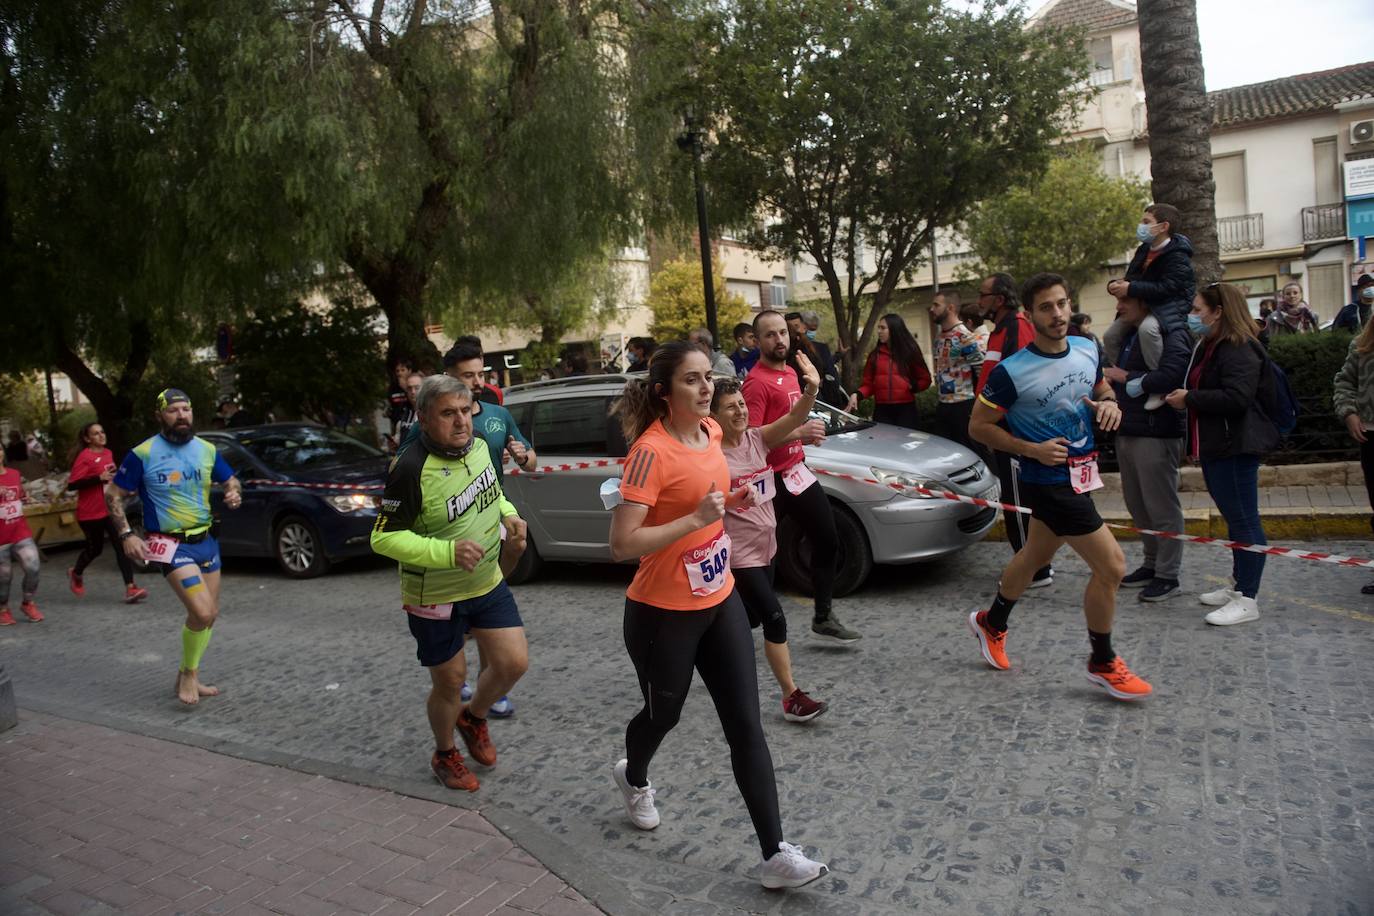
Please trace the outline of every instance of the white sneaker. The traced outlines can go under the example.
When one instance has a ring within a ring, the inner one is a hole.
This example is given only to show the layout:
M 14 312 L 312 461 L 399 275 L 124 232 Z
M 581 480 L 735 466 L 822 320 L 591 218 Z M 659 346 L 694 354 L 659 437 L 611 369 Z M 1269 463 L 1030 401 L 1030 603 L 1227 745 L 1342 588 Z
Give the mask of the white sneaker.
M 1229 603 L 1235 598 L 1239 596 L 1239 592 L 1235 591 L 1233 588 L 1223 587 L 1210 592 L 1200 594 L 1199 599 L 1202 604 L 1214 607 L 1220 607 Z
M 763 863 L 760 873 L 760 879 L 762 886 L 769 889 L 796 888 L 810 883 L 829 873 L 828 865 L 807 858 L 800 847 L 781 841 L 777 852 Z
M 1160 394 L 1151 394 L 1147 397 L 1144 409 L 1148 411 L 1154 411 L 1165 404 L 1165 396 Z
M 654 803 L 654 790 L 650 783 L 642 788 L 632 786 L 628 781 L 625 774 L 628 761 L 622 758 L 613 767 L 614 780 L 621 792 L 627 813 L 632 823 L 637 827 L 644 830 L 652 830 L 660 824 L 660 818 Z
M 1260 617 L 1255 599 L 1237 594 L 1229 603 L 1207 614 L 1204 619 L 1206 623 L 1216 626 L 1228 626 L 1256 620 Z

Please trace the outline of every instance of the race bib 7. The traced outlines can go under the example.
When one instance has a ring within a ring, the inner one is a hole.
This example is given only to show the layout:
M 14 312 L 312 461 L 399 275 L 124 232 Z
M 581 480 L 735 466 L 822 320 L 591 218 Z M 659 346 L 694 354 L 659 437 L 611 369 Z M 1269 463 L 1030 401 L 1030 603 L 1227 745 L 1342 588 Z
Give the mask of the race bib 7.
M 178 539 L 159 533 L 150 534 L 146 541 L 146 557 L 148 563 L 171 563 L 179 543 Z
M 755 493 L 755 504 L 762 504 L 770 501 L 776 496 L 775 479 L 771 468 L 766 467 L 751 474 L 747 474 L 732 482 L 732 490 L 748 485 Z M 747 507 L 741 506 L 732 511 L 741 512 L 746 511 Z
M 718 591 L 725 583 L 729 570 L 729 554 L 731 543 L 729 536 L 722 531 L 716 538 L 707 543 L 684 552 L 681 559 L 684 564 L 693 596 L 700 597 L 708 596 Z
M 1101 480 L 1097 459 L 1098 453 L 1094 452 L 1087 455 L 1068 458 L 1068 466 L 1071 486 L 1075 493 L 1081 494 L 1103 487 L 1105 483 Z

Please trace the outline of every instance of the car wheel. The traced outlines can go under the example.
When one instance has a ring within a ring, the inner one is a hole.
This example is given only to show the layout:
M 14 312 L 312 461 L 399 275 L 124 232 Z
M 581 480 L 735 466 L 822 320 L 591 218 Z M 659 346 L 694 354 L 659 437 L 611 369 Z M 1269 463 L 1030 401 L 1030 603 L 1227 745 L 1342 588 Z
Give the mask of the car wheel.
M 833 597 L 842 597 L 860 588 L 869 576 L 873 566 L 872 552 L 865 532 L 861 524 L 848 509 L 832 500 L 831 505 L 836 528 L 838 545 L 837 569 Z M 791 518 L 786 518 L 778 527 L 778 568 L 783 579 L 807 594 L 815 594 L 811 575 L 812 559 L 810 543 Z
M 282 571 L 289 577 L 300 579 L 312 578 L 323 574 L 329 566 L 328 558 L 324 555 L 323 543 L 315 526 L 301 516 L 290 515 L 280 520 L 275 527 L 273 542 L 273 553 Z
M 544 562 L 535 545 L 533 538 L 527 536 L 525 550 L 520 559 L 507 578 L 507 584 L 518 585 L 532 580 L 537 577 L 543 566 Z

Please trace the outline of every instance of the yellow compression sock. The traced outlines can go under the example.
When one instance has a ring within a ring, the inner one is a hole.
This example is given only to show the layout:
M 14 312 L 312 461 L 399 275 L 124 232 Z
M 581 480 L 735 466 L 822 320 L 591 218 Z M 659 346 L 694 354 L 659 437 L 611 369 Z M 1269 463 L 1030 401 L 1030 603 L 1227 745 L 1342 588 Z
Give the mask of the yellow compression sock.
M 183 624 L 182 637 L 183 650 L 181 665 L 181 671 L 198 670 L 201 660 L 211 638 L 212 628 L 207 628 L 200 631 L 194 631 Z

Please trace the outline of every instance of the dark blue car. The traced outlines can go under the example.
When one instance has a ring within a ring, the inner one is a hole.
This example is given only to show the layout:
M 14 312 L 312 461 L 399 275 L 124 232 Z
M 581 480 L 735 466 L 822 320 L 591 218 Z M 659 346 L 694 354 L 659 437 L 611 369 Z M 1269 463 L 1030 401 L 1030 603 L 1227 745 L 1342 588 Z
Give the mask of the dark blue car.
M 221 489 L 213 491 L 212 507 L 219 524 L 220 551 L 227 556 L 275 558 L 284 573 L 296 579 L 322 575 L 334 560 L 371 554 L 369 538 L 381 501 L 380 485 L 385 483 L 388 460 L 383 452 L 330 428 L 304 423 L 277 423 L 233 429 L 209 430 L 198 434 L 214 445 L 243 483 L 243 505 L 237 510 L 225 510 Z M 312 483 L 345 485 L 341 488 L 318 489 L 291 485 Z

